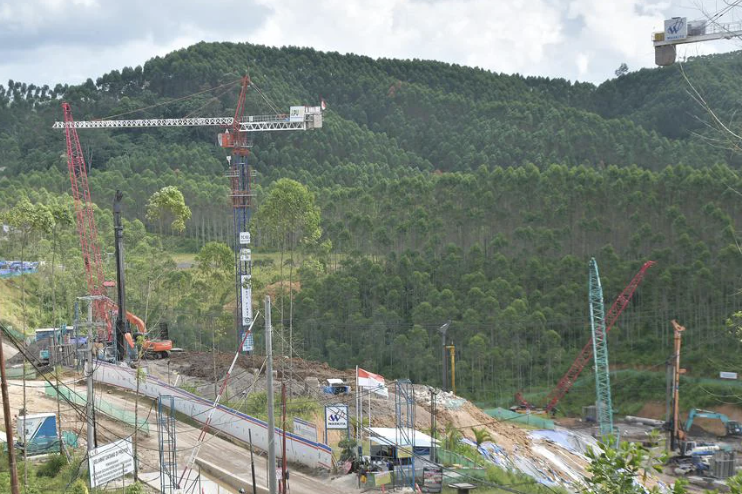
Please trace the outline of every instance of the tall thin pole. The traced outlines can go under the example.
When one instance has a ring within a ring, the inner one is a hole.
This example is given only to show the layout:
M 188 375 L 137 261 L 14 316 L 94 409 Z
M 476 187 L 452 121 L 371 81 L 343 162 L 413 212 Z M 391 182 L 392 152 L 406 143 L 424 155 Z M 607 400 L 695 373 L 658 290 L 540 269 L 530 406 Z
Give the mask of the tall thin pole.
M 114 218 L 115 246 L 116 267 L 117 281 L 118 311 L 116 323 L 115 346 L 115 355 L 117 361 L 124 360 L 128 361 L 124 335 L 127 331 L 125 322 L 126 308 L 125 283 L 124 249 L 123 240 L 123 226 L 121 216 L 121 201 L 123 197 L 123 192 L 116 190 L 113 206 Z
M 215 400 L 218 395 L 218 389 L 217 391 L 218 382 L 216 362 L 215 339 L 215 329 L 216 325 L 212 323 L 212 361 L 213 365 L 214 387 L 214 392 Z
M 456 391 L 455 368 L 455 345 L 451 345 L 447 348 L 450 350 L 451 368 L 451 379 L 452 391 L 455 396 Z
M 2 391 L 3 409 L 7 446 L 8 444 L 8 458 L 11 480 L 11 494 L 19 494 L 19 483 L 17 471 L 15 453 L 13 445 L 13 438 L 9 396 L 8 395 L 8 388 L 5 361 L 3 350 L 2 333 L 0 329 L 0 386 Z M 24 373 L 25 371 L 25 362 L 24 364 Z
M 268 472 L 267 472 L 269 491 L 270 494 L 277 494 L 276 469 L 275 430 L 273 383 L 272 333 L 271 318 L 271 305 L 270 296 L 265 296 L 265 306 L 266 350 L 266 379 L 267 401 L 268 425 Z
M 63 349 L 61 345 L 58 347 L 54 344 L 53 349 L 61 351 L 58 353 L 54 352 L 54 356 L 60 355 L 60 361 L 54 362 L 55 376 L 56 387 L 57 415 L 57 426 L 59 446 L 59 453 L 64 455 L 64 445 L 62 441 L 62 433 L 61 426 L 62 428 L 61 404 L 61 398 L 59 394 L 59 367 L 61 364 L 61 354 Z M 60 330 L 60 339 L 61 337 L 61 328 Z
M 287 460 L 286 437 L 286 387 L 285 382 L 282 382 L 282 445 L 281 484 L 282 488 L 281 491 L 283 494 L 287 494 Z
M 88 305 L 88 318 L 87 322 L 88 336 L 88 352 L 86 366 L 87 388 L 87 404 L 86 408 L 87 424 L 87 448 L 90 453 L 95 447 L 95 433 L 94 410 L 93 366 L 93 357 L 94 353 L 93 338 L 93 300 L 91 298 Z
M 355 372 L 356 380 L 355 384 L 356 386 L 356 440 L 358 445 L 361 445 L 361 435 L 360 431 L 362 418 L 362 400 L 361 391 L 359 386 L 358 371 L 358 366 L 356 366 L 356 374 Z
M 673 401 L 673 429 L 672 448 L 675 449 L 679 433 L 679 380 L 681 372 L 680 365 L 680 358 L 681 342 L 682 332 L 686 329 L 674 320 L 672 322 L 674 329 L 674 340 L 675 362 Z
M 442 382 L 441 387 L 442 391 L 447 391 L 447 359 L 446 350 L 447 352 L 446 343 L 446 334 L 445 329 L 442 333 Z
M 432 439 L 431 446 L 431 461 L 436 463 L 436 442 L 437 429 L 436 418 L 436 397 L 437 393 L 435 391 L 431 386 L 430 390 L 431 408 L 430 406 L 431 422 L 431 435 Z
M 253 447 L 251 434 L 251 430 L 248 429 L 250 452 L 251 473 L 252 475 L 252 488 L 253 494 L 257 494 L 256 481 L 255 474 L 255 470 L 253 454 Z

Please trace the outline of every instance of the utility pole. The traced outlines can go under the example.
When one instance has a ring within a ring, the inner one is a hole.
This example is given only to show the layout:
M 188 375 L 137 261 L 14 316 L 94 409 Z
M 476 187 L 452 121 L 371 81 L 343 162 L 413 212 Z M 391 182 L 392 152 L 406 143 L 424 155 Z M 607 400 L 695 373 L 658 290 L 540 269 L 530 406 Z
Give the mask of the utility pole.
M 255 468 L 253 454 L 253 446 L 251 434 L 251 430 L 248 429 L 250 452 L 251 473 L 252 475 L 252 494 L 257 494 L 256 482 L 255 475 Z
M 285 382 L 282 382 L 282 453 L 281 476 L 281 494 L 287 494 L 287 476 L 288 478 L 286 439 L 286 387 Z
M 436 461 L 436 444 L 435 444 L 437 433 L 436 414 L 437 412 L 436 407 L 437 409 L 436 398 L 437 394 L 432 386 L 430 389 L 431 405 L 430 409 L 431 419 L 431 436 L 433 440 L 431 443 L 431 461 L 435 463 Z
M 268 469 L 267 473 L 269 490 L 269 494 L 277 494 L 276 467 L 275 432 L 274 402 L 273 387 L 273 368 L 272 345 L 271 306 L 270 296 L 265 296 L 265 324 L 266 332 L 265 336 L 266 340 L 266 379 L 267 401 L 268 425 Z
M 442 391 L 446 391 L 447 383 L 447 370 L 446 347 L 446 337 L 448 328 L 450 327 L 451 321 L 449 320 L 438 329 L 439 332 L 442 336 L 442 383 L 441 387 Z
M 682 332 L 686 329 L 674 320 L 671 320 L 674 330 L 674 339 L 675 363 L 673 389 L 673 436 L 671 439 L 671 447 L 673 451 L 678 446 L 676 442 L 679 438 L 680 431 L 679 426 L 679 381 L 680 375 L 685 371 L 680 368 L 680 356 Z
M 8 457 L 11 485 L 11 494 L 19 494 L 19 483 L 17 471 L 15 453 L 13 445 L 13 433 L 8 392 L 8 387 L 4 354 L 3 349 L 2 335 L 3 331 L 0 329 L 0 385 L 2 393 L 4 421 L 6 432 L 6 443 L 8 446 Z M 24 363 L 24 373 L 25 371 L 25 361 Z
M 87 389 L 87 404 L 86 408 L 87 424 L 87 448 L 88 452 L 92 451 L 95 447 L 95 433 L 94 410 L 93 366 L 94 347 L 93 342 L 93 300 L 89 298 L 88 309 L 88 317 L 87 321 L 88 337 L 88 351 L 86 367 Z

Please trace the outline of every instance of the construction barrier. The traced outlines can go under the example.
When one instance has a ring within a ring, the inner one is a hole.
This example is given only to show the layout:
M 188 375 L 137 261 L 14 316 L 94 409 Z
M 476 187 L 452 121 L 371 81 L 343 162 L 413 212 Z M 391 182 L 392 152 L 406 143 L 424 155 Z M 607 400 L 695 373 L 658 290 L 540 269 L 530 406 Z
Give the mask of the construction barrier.
M 135 421 L 135 414 L 117 407 L 99 397 L 94 404 L 97 411 L 113 419 L 124 423 L 134 427 Z M 76 404 L 85 406 L 87 402 L 86 396 L 81 395 L 67 387 L 59 385 L 59 393 L 64 397 Z M 139 418 L 139 431 L 144 433 L 145 435 L 149 435 L 149 422 L 144 418 Z M 53 386 L 47 382 L 45 392 L 49 396 L 56 399 L 57 396 Z
M 531 413 L 520 413 L 500 408 L 482 410 L 488 415 L 494 418 L 504 421 L 527 425 L 539 429 L 545 429 L 554 430 L 555 426 L 554 421 L 547 419 Z
M 25 370 L 25 377 L 27 380 L 32 379 L 30 380 L 36 379 L 37 375 L 33 367 L 29 362 L 24 364 L 19 364 L 15 366 L 10 366 L 6 367 L 6 375 L 8 379 L 22 379 Z
M 253 445 L 266 452 L 268 448 L 268 434 L 267 423 L 220 404 L 214 411 L 209 428 L 226 434 L 244 443 L 249 443 L 249 435 L 251 432 Z M 212 408 L 212 402 L 182 389 L 168 384 L 149 375 L 146 380 L 139 384 L 140 393 L 152 399 L 170 395 L 175 397 L 175 407 L 177 411 L 201 423 L 206 421 Z M 287 460 L 313 468 L 330 469 L 332 464 L 332 449 L 327 445 L 312 441 L 287 432 L 286 437 L 287 450 L 286 455 Z M 136 389 L 135 371 L 130 368 L 98 361 L 93 374 L 94 380 L 102 383 L 119 387 L 132 391 Z M 282 457 L 282 431 L 276 427 L 276 454 Z

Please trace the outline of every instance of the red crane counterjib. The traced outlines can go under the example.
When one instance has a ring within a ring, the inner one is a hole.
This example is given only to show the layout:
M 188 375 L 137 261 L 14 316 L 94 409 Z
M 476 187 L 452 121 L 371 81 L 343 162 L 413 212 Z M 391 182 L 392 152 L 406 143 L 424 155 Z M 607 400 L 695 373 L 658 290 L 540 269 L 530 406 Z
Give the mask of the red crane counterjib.
M 567 372 L 560 380 L 557 385 L 547 397 L 548 402 L 546 408 L 547 411 L 552 411 L 558 403 L 569 390 L 577 379 L 584 368 L 592 359 L 593 351 L 592 340 L 590 338 Z M 605 321 L 606 332 L 610 331 L 620 315 L 629 303 L 636 289 L 643 279 L 646 272 L 656 262 L 648 260 L 616 299 L 610 309 L 606 314 Z

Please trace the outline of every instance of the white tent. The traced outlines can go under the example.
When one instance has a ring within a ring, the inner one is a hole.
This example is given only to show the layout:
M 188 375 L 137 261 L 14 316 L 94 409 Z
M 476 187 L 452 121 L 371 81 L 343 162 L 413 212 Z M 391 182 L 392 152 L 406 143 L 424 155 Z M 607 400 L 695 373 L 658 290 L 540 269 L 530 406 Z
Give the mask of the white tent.
M 381 445 L 400 446 L 410 446 L 408 441 L 409 431 L 393 428 L 370 427 L 370 442 Z M 414 448 L 430 448 L 434 440 L 432 437 L 419 431 L 414 431 Z M 439 442 L 435 440 L 436 445 Z

